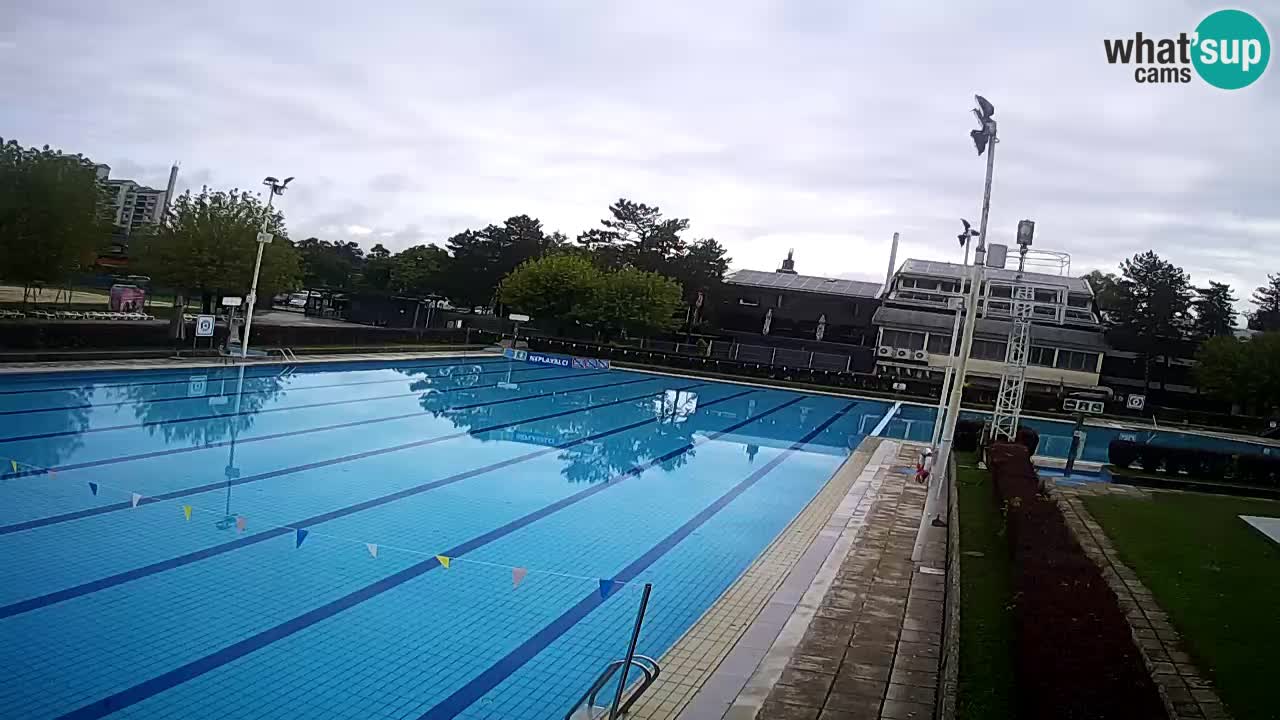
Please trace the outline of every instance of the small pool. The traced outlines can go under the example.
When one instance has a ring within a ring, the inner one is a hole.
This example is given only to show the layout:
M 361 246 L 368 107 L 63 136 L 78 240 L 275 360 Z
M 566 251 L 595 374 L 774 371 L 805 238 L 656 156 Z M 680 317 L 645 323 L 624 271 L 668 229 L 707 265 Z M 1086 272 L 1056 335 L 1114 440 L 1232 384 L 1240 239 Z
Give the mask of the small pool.
M 0 716 L 16 718 L 96 717 L 177 718 L 559 718 L 605 664 L 623 654 L 642 582 L 655 587 L 639 651 L 659 657 L 742 572 L 817 492 L 861 439 L 879 426 L 886 435 L 925 439 L 933 412 L 912 408 L 882 424 L 892 404 L 640 373 L 537 366 L 486 356 L 477 358 L 175 371 L 0 376 L 0 451 L 6 471 L 0 494 Z

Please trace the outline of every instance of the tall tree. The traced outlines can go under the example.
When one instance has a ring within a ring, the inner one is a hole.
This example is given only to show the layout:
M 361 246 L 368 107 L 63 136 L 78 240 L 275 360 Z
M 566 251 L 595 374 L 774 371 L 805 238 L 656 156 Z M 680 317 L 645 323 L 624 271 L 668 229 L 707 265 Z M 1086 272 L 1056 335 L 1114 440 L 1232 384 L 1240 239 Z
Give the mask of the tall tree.
M 110 222 L 103 210 L 108 206 L 106 194 L 98 181 L 94 164 L 82 156 L 65 154 L 48 149 L 24 148 L 15 141 L 4 142 L 0 137 L 0 276 L 28 287 L 47 283 L 54 284 L 66 279 L 71 272 L 89 267 L 109 238 Z
M 1266 332 L 1280 331 L 1280 274 L 1269 274 L 1267 284 L 1256 289 L 1252 297 L 1252 303 L 1257 307 L 1249 316 L 1249 329 Z
M 1147 251 L 1122 262 L 1117 306 L 1110 319 L 1118 337 L 1142 357 L 1144 366 L 1144 392 L 1150 389 L 1152 364 L 1157 357 L 1164 357 L 1166 365 L 1170 356 L 1178 352 L 1190 329 L 1192 290 L 1189 276 L 1180 268 L 1162 259 L 1152 251 Z
M 391 258 L 390 287 L 394 292 L 409 295 L 421 296 L 435 293 L 441 286 L 443 274 L 449 261 L 448 252 L 434 245 L 419 245 L 405 249 Z
M 679 234 L 689 227 L 688 219 L 664 219 L 659 208 L 621 198 L 609 207 L 611 217 L 601 220 L 602 228 L 588 230 L 578 237 L 577 242 L 591 250 L 604 268 L 615 268 L 627 265 L 653 272 L 666 272 L 670 261 L 685 252 L 685 244 Z
M 1195 314 L 1191 333 L 1194 339 L 1202 341 L 1209 338 L 1232 335 L 1235 329 L 1237 314 L 1233 304 L 1237 301 L 1229 285 L 1210 281 L 1208 288 L 1197 288 L 1193 307 Z
M 380 243 L 376 243 L 368 252 L 361 272 L 355 281 L 355 287 L 360 291 L 380 294 L 389 292 L 391 285 L 391 275 L 393 267 L 392 256 L 389 250 Z
M 364 252 L 356 242 L 326 241 L 311 237 L 296 244 L 300 259 L 303 283 L 310 288 L 326 287 L 347 290 L 354 287 L 355 281 L 365 262 Z
M 1280 406 L 1280 332 L 1262 332 L 1247 340 L 1242 340 L 1229 336 L 1213 337 L 1202 345 L 1196 355 L 1197 363 L 1193 371 L 1198 388 L 1205 394 L 1233 404 L 1241 410 L 1258 414 L 1273 412 Z
M 467 230 L 448 239 L 447 246 L 452 257 L 446 285 L 440 289 L 457 303 L 466 306 L 488 305 L 493 301 L 498 284 L 504 277 L 526 261 L 542 257 L 565 241 L 559 233 L 546 233 L 540 221 L 524 214 L 507 218 L 502 225 L 490 225 L 480 230 Z
M 1095 302 L 1101 312 L 1106 313 L 1114 312 L 1121 304 L 1122 291 L 1120 287 L 1120 279 L 1114 273 L 1105 273 L 1099 270 L 1093 270 L 1082 277 L 1089 282 L 1093 290 Z
M 249 290 L 257 248 L 256 237 L 264 217 L 275 240 L 265 246 L 259 280 L 258 298 L 269 298 L 277 292 L 295 289 L 301 276 L 297 252 L 286 238 L 282 212 L 273 209 L 268 217 L 266 206 L 257 196 L 241 190 L 213 191 L 205 186 L 197 196 L 188 191 L 174 201 L 159 231 L 131 244 L 131 260 L 158 285 L 174 289 L 180 296 L 192 291 L 201 293 L 207 311 L 215 293 L 245 294 Z M 182 301 L 175 302 L 174 334 L 180 336 Z
M 562 334 L 572 321 L 577 319 L 586 303 L 590 301 L 601 280 L 600 270 L 584 257 L 568 254 L 555 254 L 525 263 L 502 280 L 498 295 L 501 302 L 520 312 L 530 315 L 535 323 L 556 327 L 557 333 Z
M 670 330 L 678 324 L 677 312 L 681 304 L 681 288 L 678 283 L 662 275 L 633 268 L 624 268 L 603 276 L 588 300 L 576 313 L 586 321 L 590 322 L 605 339 L 611 339 L 620 333 L 630 336 Z
M 669 262 L 667 275 L 681 284 L 683 291 L 683 299 L 686 304 L 694 304 L 699 292 L 704 293 L 704 304 L 708 302 L 709 298 L 717 295 L 729 266 L 730 258 L 726 257 L 727 250 L 714 239 L 707 238 L 698 240 L 688 245 L 687 251 Z

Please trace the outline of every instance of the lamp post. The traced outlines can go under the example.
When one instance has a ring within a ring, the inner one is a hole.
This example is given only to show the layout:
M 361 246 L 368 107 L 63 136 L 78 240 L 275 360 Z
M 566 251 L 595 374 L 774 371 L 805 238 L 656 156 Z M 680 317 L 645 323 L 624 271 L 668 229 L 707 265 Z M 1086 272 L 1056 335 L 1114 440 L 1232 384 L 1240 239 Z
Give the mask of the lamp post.
M 982 210 L 973 265 L 967 274 L 970 286 L 964 305 L 965 321 L 958 357 L 953 360 L 956 368 L 951 381 L 950 397 L 939 443 L 931 465 L 936 471 L 930 473 L 930 483 L 912 554 L 912 560 L 918 562 L 923 555 L 927 525 L 943 526 L 941 497 L 949 464 L 967 370 L 967 363 L 971 350 L 976 325 L 986 252 L 986 240 L 994 162 L 994 151 L 997 140 L 997 124 L 993 117 L 995 108 L 982 96 L 974 95 L 978 106 L 974 110 L 981 127 L 971 131 L 970 135 L 979 154 L 987 150 L 987 159 Z
M 966 317 L 947 409 L 947 413 L 942 432 L 937 460 L 945 468 L 950 456 L 953 437 L 958 419 L 967 370 L 967 364 L 975 332 L 986 251 L 986 242 L 994 164 L 995 147 L 998 142 L 997 133 L 997 124 L 994 118 L 994 107 L 982 96 L 974 96 L 979 106 L 973 110 L 982 126 L 969 133 L 980 156 L 986 150 L 987 159 L 982 210 L 973 265 L 968 273 L 970 286 L 965 305 Z
M 282 183 L 274 177 L 268 175 L 262 183 L 270 188 L 267 205 L 260 230 L 256 238 L 258 244 L 250 291 L 247 298 L 247 307 L 244 335 L 241 342 L 241 355 L 242 359 L 247 357 L 252 323 L 256 301 L 256 293 L 263 253 L 265 244 L 271 242 L 272 236 L 267 230 L 271 215 L 274 197 L 282 194 L 293 177 L 288 177 Z

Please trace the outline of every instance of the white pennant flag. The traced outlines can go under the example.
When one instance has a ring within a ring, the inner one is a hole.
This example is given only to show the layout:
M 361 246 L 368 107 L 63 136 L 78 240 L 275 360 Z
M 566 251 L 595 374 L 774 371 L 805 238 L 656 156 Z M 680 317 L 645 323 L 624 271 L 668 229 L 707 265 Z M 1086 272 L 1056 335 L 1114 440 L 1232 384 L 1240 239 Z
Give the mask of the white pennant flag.
M 131 498 L 131 506 L 135 508 L 137 507 L 142 497 L 139 493 L 132 493 Z
M 378 555 L 378 545 L 374 543 L 366 543 L 366 547 L 371 557 L 376 559 Z

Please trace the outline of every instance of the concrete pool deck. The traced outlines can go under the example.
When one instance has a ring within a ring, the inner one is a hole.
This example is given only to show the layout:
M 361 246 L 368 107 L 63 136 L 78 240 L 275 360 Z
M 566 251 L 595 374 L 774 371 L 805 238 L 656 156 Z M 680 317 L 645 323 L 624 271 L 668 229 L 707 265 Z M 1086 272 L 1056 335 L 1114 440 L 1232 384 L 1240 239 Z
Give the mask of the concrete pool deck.
M 489 350 L 470 350 L 451 348 L 441 348 L 436 350 L 356 353 L 319 353 L 303 355 L 292 361 L 277 357 L 257 359 L 245 363 L 231 362 L 226 358 L 195 357 L 189 358 L 134 358 L 114 360 L 54 361 L 15 362 L 0 364 L 0 375 L 57 372 L 95 371 L 171 370 L 271 366 L 276 365 L 303 365 L 316 363 L 347 362 L 390 361 L 456 357 L 501 357 L 500 353 Z
M 707 612 L 661 659 L 662 676 L 629 713 L 629 718 L 695 720 L 748 720 L 752 718 L 824 718 L 831 720 L 910 717 L 916 712 L 933 713 L 941 651 L 946 529 L 930 529 L 924 561 L 914 565 L 910 559 L 926 488 L 913 480 L 920 444 L 869 436 L 839 469 L 825 487 Z

